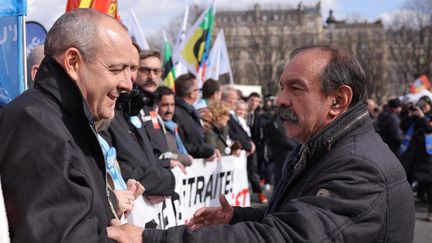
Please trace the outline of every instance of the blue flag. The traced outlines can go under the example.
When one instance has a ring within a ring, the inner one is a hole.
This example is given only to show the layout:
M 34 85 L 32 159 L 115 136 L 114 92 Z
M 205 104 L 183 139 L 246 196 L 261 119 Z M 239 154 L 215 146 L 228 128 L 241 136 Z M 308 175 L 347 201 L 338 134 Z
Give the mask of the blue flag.
M 22 16 L 27 15 L 27 0 L 1 0 L 0 11 L 0 16 Z
M 25 88 L 24 84 L 25 80 L 24 73 L 24 46 L 23 17 L 26 13 L 26 0 L 1 0 L 2 2 L 0 9 L 0 106 L 8 103 L 17 96 L 23 92 Z

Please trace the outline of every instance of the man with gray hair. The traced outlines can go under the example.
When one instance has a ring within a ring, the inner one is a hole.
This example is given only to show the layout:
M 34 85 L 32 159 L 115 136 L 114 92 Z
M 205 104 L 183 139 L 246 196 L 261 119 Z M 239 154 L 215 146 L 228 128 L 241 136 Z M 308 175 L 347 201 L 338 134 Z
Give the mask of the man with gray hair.
M 109 242 L 107 228 L 115 213 L 107 195 L 105 158 L 96 135 L 97 124 L 113 118 L 116 100 L 120 93 L 130 91 L 132 87 L 130 68 L 132 60 L 132 43 L 126 29 L 113 18 L 91 9 L 78 9 L 64 14 L 54 24 L 48 33 L 45 44 L 45 57 L 40 66 L 34 87 L 15 99 L 0 112 L 0 135 L 2 142 L 0 149 L 0 171 L 11 234 L 11 242 Z
M 298 48 L 292 53 L 280 79 L 281 90 L 277 98 L 278 115 L 286 129 L 287 136 L 300 143 L 286 159 L 282 169 L 282 177 L 277 185 L 267 208 L 251 208 L 231 207 L 224 196 L 220 197 L 221 207 L 203 208 L 197 211 L 187 225 L 174 227 L 164 230 L 145 230 L 129 225 L 113 226 L 117 229 L 115 236 L 119 239 L 122 233 L 147 243 L 160 242 L 214 242 L 235 243 L 244 241 L 269 243 L 274 242 L 347 242 L 351 243 L 378 242 L 407 243 L 413 240 L 415 212 L 411 189 L 406 179 L 404 170 L 398 160 L 373 129 L 372 122 L 366 108 L 366 75 L 357 60 L 347 53 L 337 48 L 326 45 L 312 45 Z

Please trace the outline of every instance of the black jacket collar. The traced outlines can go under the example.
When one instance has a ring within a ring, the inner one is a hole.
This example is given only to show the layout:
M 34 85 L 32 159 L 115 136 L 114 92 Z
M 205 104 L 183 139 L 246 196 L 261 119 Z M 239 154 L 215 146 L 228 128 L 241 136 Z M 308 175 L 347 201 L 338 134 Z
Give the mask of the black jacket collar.
M 308 166 L 310 166 L 331 150 L 332 146 L 336 143 L 348 133 L 358 126 L 367 126 L 366 124 L 372 126 L 369 114 L 364 103 L 360 103 L 352 107 L 338 118 L 300 147 L 297 154 L 290 164 L 293 173 L 297 176 Z
M 54 59 L 52 57 L 46 56 L 43 60 L 37 73 L 35 80 L 34 88 L 46 94 L 58 104 L 61 108 L 64 111 L 73 117 L 77 117 L 78 114 L 83 115 L 89 123 L 93 125 L 93 117 L 88 106 L 75 82 L 70 78 L 61 65 Z

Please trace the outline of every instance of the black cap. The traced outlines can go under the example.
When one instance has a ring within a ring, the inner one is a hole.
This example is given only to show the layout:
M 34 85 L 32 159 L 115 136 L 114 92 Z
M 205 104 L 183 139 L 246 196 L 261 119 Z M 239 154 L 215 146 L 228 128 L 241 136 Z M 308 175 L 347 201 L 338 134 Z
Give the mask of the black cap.
M 397 98 L 395 98 L 388 101 L 388 106 L 392 108 L 397 108 L 401 106 L 401 101 Z

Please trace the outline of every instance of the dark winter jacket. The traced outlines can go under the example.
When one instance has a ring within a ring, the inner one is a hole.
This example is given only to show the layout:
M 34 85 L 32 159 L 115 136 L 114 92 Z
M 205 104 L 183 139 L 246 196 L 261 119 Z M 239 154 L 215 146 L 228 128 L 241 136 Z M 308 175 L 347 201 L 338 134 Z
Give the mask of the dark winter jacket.
M 0 171 L 11 232 L 12 242 L 109 242 L 106 230 L 112 217 L 108 201 L 105 180 L 105 165 L 103 153 L 96 136 L 91 113 L 77 86 L 54 59 L 46 57 L 43 61 L 37 74 L 34 89 L 27 91 L 9 104 L 0 112 L 0 135 L 2 142 L 0 149 Z
M 414 124 L 414 132 L 412 136 L 408 147 L 404 154 L 401 155 L 401 161 L 407 173 L 412 179 L 417 180 L 421 182 L 427 182 L 432 183 L 432 156 L 426 152 L 425 138 L 425 134 L 432 134 L 432 127 L 430 123 L 430 116 L 426 116 L 422 118 L 416 117 L 407 117 L 402 121 L 401 126 L 404 131 L 407 131 L 410 126 Z
M 250 152 L 252 149 L 252 139 L 248 135 L 241 125 L 237 122 L 236 117 L 232 114 L 230 114 L 230 118 L 228 122 L 229 131 L 229 135 L 231 139 L 235 141 L 239 141 L 245 151 Z
M 150 102 L 145 104 L 140 113 L 140 115 L 143 121 L 143 127 L 146 131 L 149 137 L 150 142 L 153 148 L 153 151 L 158 159 L 163 153 L 169 152 L 168 144 L 164 133 L 162 128 L 163 124 L 159 124 L 162 122 L 157 117 L 157 113 L 154 108 L 154 99 L 155 94 L 150 93 L 141 89 L 140 88 L 140 92 L 149 97 Z M 162 159 L 162 158 L 158 161 L 165 167 L 170 167 L 170 159 Z
M 199 116 L 196 110 L 190 105 L 186 103 L 182 98 L 176 97 L 175 100 L 175 114 L 173 120 L 178 124 L 179 132 L 181 138 L 188 152 L 192 157 L 197 158 L 207 158 L 212 156 L 214 152 L 214 148 L 211 144 L 205 143 L 204 138 L 204 131 L 201 125 Z
M 282 166 L 289 153 L 298 145 L 294 140 L 287 137 L 286 134 L 285 129 L 281 120 L 276 118 L 267 123 L 263 128 L 265 137 L 267 141 L 267 145 L 269 150 L 271 150 L 272 157 L 272 161 L 278 166 Z
M 379 132 L 384 142 L 386 143 L 396 156 L 399 156 L 399 151 L 401 142 L 403 138 L 403 132 L 400 127 L 400 119 L 397 113 L 388 111 L 381 113 L 378 117 L 377 124 Z
M 145 188 L 144 195 L 168 196 L 173 194 L 175 186 L 175 177 L 169 168 L 163 167 L 155 156 L 152 145 L 144 128 L 142 122 L 138 116 L 135 117 L 137 122 L 142 126 L 138 128 L 130 121 L 130 116 L 126 114 L 121 110 L 117 109 L 115 117 L 112 121 L 108 130 L 102 133 L 104 137 L 117 151 L 117 156 L 122 174 L 125 180 L 130 179 L 135 179 L 141 182 Z
M 218 127 L 214 124 L 212 124 L 212 128 L 207 130 L 204 135 L 205 141 L 205 142 L 213 145 L 220 151 L 222 156 L 228 156 L 231 154 L 231 150 L 226 149 L 231 147 L 228 144 L 228 130 L 229 130 L 228 126 L 221 128 Z
M 354 106 L 304 145 L 298 147 L 297 152 L 285 162 L 284 176 L 276 187 L 267 210 L 250 208 L 235 208 L 231 225 L 221 225 L 209 227 L 193 232 L 183 226 L 171 228 L 165 231 L 155 230 L 146 230 L 143 235 L 145 243 L 160 242 L 223 242 L 227 243 L 248 242 L 347 242 L 354 243 L 377 242 L 408 243 L 413 240 L 415 214 L 411 188 L 406 180 L 404 171 L 397 159 L 375 132 L 370 118 L 364 104 Z

